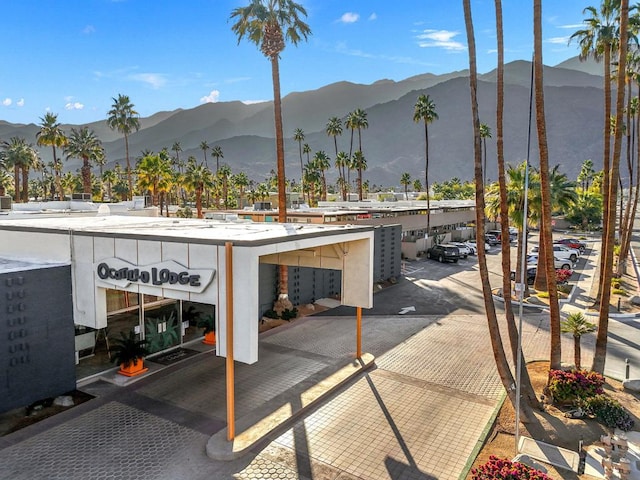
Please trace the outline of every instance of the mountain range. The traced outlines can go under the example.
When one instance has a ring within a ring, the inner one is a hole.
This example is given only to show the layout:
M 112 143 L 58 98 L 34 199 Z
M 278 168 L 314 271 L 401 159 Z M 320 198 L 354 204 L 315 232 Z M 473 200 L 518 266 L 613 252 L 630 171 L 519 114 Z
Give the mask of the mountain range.
M 468 74 L 466 70 L 440 75 L 424 74 L 397 81 L 383 79 L 369 85 L 339 82 L 311 91 L 289 93 L 283 99 L 286 177 L 300 181 L 299 145 L 293 138 L 295 128 L 302 128 L 312 153 L 323 149 L 333 161 L 335 155 L 333 139 L 324 132 L 328 119 L 335 116 L 344 120 L 347 114 L 357 108 L 365 109 L 369 127 L 362 131 L 362 147 L 368 167 L 363 177 L 373 185 L 398 186 L 403 172 L 425 182 L 425 143 L 424 125 L 413 121 L 414 105 L 419 95 L 426 94 L 435 102 L 438 119 L 429 125 L 429 179 L 440 182 L 455 177 L 470 181 L 473 176 L 473 145 Z M 162 112 L 140 119 L 141 129 L 129 136 L 130 155 L 133 163 L 143 150 L 158 151 L 180 141 L 180 159 L 193 155 L 201 162 L 204 158 L 201 142 L 221 146 L 224 155 L 219 162 L 228 164 L 233 172 L 245 171 L 251 180 L 262 182 L 276 166 L 272 102 L 249 104 L 237 101 L 204 104 L 194 108 Z M 603 104 L 602 66 L 592 61 L 582 62 L 574 58 L 553 67 L 546 65 L 544 73 L 548 147 L 551 166 L 561 164 L 560 170 L 575 180 L 584 159 L 592 159 L 596 170 L 601 168 Z M 538 163 L 535 115 L 530 109 L 531 62 L 516 61 L 505 65 L 505 92 L 504 133 L 505 161 L 515 165 L 529 156 L 533 166 Z M 478 92 L 480 119 L 490 127 L 494 138 L 487 139 L 487 178 L 495 180 L 497 176 L 495 139 L 496 71 L 479 75 Z M 88 124 L 102 141 L 106 151 L 107 169 L 118 163 L 125 165 L 124 141 L 121 135 L 107 128 L 106 120 Z M 39 127 L 35 124 L 13 124 L 0 120 L 0 141 L 20 135 L 34 144 Z M 338 138 L 338 150 L 349 151 L 351 131 L 344 127 L 343 135 Z M 78 159 L 69 159 L 65 164 L 65 171 L 75 171 L 81 165 Z M 44 147 L 39 150 L 45 163 L 52 160 L 51 149 Z M 335 180 L 338 173 L 333 168 L 327 174 L 329 182 Z M 208 151 L 208 165 L 215 169 L 215 161 Z M 62 125 L 66 132 L 81 125 Z

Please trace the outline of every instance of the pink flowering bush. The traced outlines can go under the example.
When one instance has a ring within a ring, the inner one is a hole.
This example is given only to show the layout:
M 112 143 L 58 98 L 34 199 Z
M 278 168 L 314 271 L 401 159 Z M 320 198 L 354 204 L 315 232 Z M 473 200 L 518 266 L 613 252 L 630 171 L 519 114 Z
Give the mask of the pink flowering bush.
M 556 272 L 556 280 L 558 283 L 562 283 L 567 281 L 571 276 L 573 272 L 569 269 L 557 269 Z
M 552 480 L 553 479 L 544 473 L 518 462 L 513 462 L 507 459 L 501 459 L 492 455 L 488 462 L 475 469 L 472 470 L 472 480 Z
M 580 399 L 589 398 L 604 392 L 603 387 L 605 380 L 601 374 L 591 371 L 574 369 L 570 371 L 558 370 L 550 370 L 549 375 L 549 382 L 548 386 L 549 392 L 553 398 L 554 402 L 566 403 L 567 402 L 575 402 Z

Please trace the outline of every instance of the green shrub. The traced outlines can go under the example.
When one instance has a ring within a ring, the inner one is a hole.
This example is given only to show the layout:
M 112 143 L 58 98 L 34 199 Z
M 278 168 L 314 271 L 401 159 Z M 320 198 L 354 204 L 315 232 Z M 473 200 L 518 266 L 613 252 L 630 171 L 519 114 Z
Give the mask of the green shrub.
M 628 431 L 632 429 L 634 425 L 634 421 L 618 401 L 603 394 L 599 394 L 589 398 L 580 399 L 579 405 L 587 414 L 595 417 L 607 427 L 613 429 L 618 428 L 624 431 Z
M 265 311 L 263 315 L 264 317 L 272 319 L 278 319 L 280 318 L 277 312 L 271 309 L 270 309 L 266 311 Z
M 295 319 L 298 315 L 298 311 L 295 307 L 292 309 L 286 309 L 282 311 L 281 318 L 284 320 L 290 321 L 291 319 Z
M 584 370 L 574 370 L 569 371 L 559 370 L 551 370 L 549 373 L 549 382 L 548 389 L 555 402 L 567 403 L 595 396 L 603 393 L 604 377 L 596 372 Z
M 621 284 L 620 280 L 616 278 L 615 278 L 611 280 L 611 284 L 612 288 L 617 289 L 619 289 Z
M 618 295 L 623 296 L 627 296 L 627 291 L 621 288 L 614 288 L 613 290 L 612 288 L 612 293 Z
M 568 294 L 571 292 L 572 288 L 572 286 L 567 284 L 563 285 L 560 285 L 557 287 L 558 291 L 564 293 L 564 294 Z

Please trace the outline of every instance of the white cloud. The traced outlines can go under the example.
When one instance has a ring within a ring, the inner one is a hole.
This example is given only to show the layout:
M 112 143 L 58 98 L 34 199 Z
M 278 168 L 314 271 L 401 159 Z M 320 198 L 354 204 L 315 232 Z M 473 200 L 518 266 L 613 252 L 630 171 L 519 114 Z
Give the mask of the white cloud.
M 151 73 L 140 73 L 138 74 L 133 74 L 129 76 L 130 79 L 147 84 L 154 89 L 158 89 L 166 85 L 167 81 L 163 74 Z
M 368 18 L 368 20 L 372 21 L 377 19 L 377 15 L 375 12 L 371 14 Z
M 218 101 L 219 100 L 220 92 L 217 90 L 212 90 L 209 94 L 200 98 L 200 102 L 203 103 L 214 103 Z
M 12 103 L 12 99 L 10 98 L 6 98 L 2 101 L 2 105 L 5 106 L 10 106 Z
M 546 43 L 567 45 L 569 42 L 569 36 L 565 36 L 563 37 L 553 37 L 545 40 Z
M 19 108 L 20 107 L 24 106 L 25 103 L 24 98 L 22 98 L 16 102 L 16 104 Z
M 88 35 L 96 32 L 94 25 L 87 25 L 83 28 L 82 32 L 83 34 L 87 34 Z
M 84 104 L 83 104 L 79 102 L 69 102 L 65 104 L 65 110 L 81 110 L 84 108 Z
M 418 44 L 421 47 L 435 47 L 453 51 L 459 51 L 466 50 L 467 47 L 463 44 L 457 41 L 453 40 L 460 33 L 455 31 L 426 29 L 421 34 L 417 34 Z
M 586 24 L 582 23 L 578 23 L 580 24 L 570 24 L 557 26 L 557 28 L 568 29 L 575 29 L 584 28 Z
M 354 23 L 358 21 L 360 17 L 359 14 L 351 12 L 345 12 L 340 18 L 340 22 L 345 23 Z

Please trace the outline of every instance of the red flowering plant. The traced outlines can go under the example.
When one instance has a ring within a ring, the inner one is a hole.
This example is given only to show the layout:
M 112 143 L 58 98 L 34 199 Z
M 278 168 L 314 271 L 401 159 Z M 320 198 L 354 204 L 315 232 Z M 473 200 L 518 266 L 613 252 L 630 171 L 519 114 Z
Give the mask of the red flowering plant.
M 574 369 L 570 371 L 558 370 L 550 370 L 548 389 L 553 401 L 559 403 L 574 403 L 578 400 L 595 396 L 604 392 L 603 387 L 605 380 L 601 374 L 591 371 Z
M 492 455 L 488 462 L 472 470 L 472 480 L 479 480 L 552 480 L 552 478 L 538 470 L 521 463 L 511 461 L 507 459 L 502 459 Z
M 556 272 L 556 281 L 559 283 L 563 283 L 567 281 L 571 276 L 573 272 L 572 270 L 568 269 L 557 269 Z

